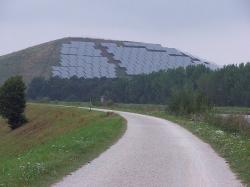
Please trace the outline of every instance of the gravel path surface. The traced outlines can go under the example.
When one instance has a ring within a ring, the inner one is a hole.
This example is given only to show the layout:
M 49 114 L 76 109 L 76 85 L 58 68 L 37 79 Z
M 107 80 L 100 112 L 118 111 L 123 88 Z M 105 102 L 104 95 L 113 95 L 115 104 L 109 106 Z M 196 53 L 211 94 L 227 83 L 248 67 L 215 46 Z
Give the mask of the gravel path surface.
M 160 186 L 177 187 L 204 187 L 208 186 L 213 187 L 233 187 L 242 186 L 235 176 L 230 170 L 224 159 L 218 156 L 209 145 L 203 142 L 199 139 L 183 128 L 169 121 L 154 117 L 126 112 L 116 112 L 127 120 L 127 130 L 123 137 L 114 145 L 90 163 L 84 166 L 66 177 L 54 186 L 63 187 L 130 187 L 156 187 Z

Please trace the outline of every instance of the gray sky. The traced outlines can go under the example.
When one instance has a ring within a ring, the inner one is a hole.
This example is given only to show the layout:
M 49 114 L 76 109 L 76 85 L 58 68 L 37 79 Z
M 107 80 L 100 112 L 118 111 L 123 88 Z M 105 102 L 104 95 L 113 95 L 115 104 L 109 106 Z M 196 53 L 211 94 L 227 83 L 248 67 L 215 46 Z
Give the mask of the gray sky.
M 69 36 L 84 37 L 91 37 L 159 43 L 167 47 L 173 47 L 190 53 L 218 64 L 226 64 L 244 62 L 250 61 L 250 0 L 134 0 L 0 0 L 0 55 L 6 54 L 15 51 L 37 44 Z

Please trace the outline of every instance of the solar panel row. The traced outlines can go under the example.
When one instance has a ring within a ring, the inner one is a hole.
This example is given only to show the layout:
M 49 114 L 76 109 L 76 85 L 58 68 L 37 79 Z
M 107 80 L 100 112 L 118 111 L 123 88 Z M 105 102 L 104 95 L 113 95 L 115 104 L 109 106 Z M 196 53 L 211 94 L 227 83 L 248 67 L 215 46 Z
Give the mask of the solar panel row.
M 53 76 L 58 76 L 62 78 L 69 78 L 74 76 L 88 78 L 96 78 L 107 77 L 112 78 L 116 77 L 115 74 L 114 68 L 110 66 L 102 67 L 96 67 L 92 65 L 88 65 L 84 67 L 70 67 L 66 66 L 58 67 L 53 66 L 52 69 Z
M 61 54 L 75 55 L 82 56 L 101 56 L 101 51 L 94 48 L 95 44 L 91 42 L 78 42 L 74 41 L 69 44 L 63 44 L 62 48 L 61 49 Z
M 149 50 L 156 50 L 165 51 L 165 49 L 159 44 L 151 44 L 136 42 L 123 42 L 124 46 L 129 47 L 144 47 Z
M 62 78 L 69 78 L 74 76 L 88 78 L 93 78 L 98 77 L 96 78 L 105 77 L 112 78 L 116 77 L 115 69 L 115 65 L 109 63 L 107 58 L 101 56 L 101 51 L 95 48 L 95 43 L 91 42 L 85 42 L 73 41 L 68 44 L 63 44 L 61 48 L 61 55 L 60 66 L 52 66 L 52 72 L 53 76 L 58 76 Z

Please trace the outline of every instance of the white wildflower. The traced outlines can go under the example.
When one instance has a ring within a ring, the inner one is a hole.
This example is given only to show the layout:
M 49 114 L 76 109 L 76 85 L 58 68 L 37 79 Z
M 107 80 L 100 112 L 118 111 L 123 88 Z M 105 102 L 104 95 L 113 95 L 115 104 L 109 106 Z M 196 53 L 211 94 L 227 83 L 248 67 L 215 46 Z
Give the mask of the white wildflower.
M 217 130 L 214 132 L 218 135 L 224 135 L 224 132 L 221 130 Z

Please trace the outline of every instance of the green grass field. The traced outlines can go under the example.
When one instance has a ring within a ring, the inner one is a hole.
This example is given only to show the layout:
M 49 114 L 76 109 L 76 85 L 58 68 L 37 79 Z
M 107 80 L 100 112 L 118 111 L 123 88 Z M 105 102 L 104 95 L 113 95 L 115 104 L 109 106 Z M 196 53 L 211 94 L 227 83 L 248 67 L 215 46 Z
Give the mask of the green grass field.
M 48 186 L 81 166 L 96 157 L 115 142 L 123 133 L 126 127 L 125 122 L 122 118 L 116 115 L 97 112 L 91 112 L 82 109 L 57 107 L 40 104 L 29 104 L 26 111 L 29 121 L 26 125 L 14 131 L 10 131 L 4 120 L 0 119 L 0 186 Z

